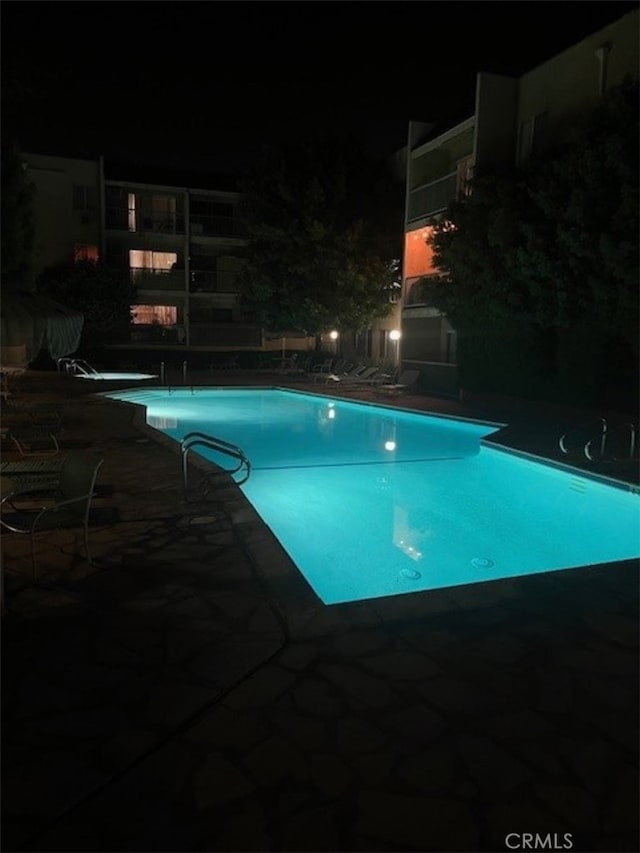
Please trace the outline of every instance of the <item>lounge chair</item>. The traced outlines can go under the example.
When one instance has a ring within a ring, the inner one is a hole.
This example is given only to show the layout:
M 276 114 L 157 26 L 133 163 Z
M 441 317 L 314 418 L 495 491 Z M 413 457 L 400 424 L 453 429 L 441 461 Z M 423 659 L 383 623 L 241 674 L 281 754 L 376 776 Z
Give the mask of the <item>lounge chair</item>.
M 394 396 L 402 394 L 413 387 L 416 383 L 420 374 L 418 370 L 404 370 L 399 376 L 397 382 L 378 385 L 375 390 L 380 393 L 385 395 Z
M 23 483 L 27 482 L 47 483 L 56 482 L 59 478 L 65 457 L 61 455 L 43 460 L 33 459 L 26 459 L 0 463 L 0 476 L 10 478 L 13 483 Z
M 317 378 L 326 377 L 331 371 L 333 363 L 333 358 L 328 358 L 321 362 L 315 364 L 306 372 L 305 376 L 315 380 Z
M 97 477 L 104 460 L 95 454 L 74 451 L 66 456 L 58 479 L 47 487 L 42 485 L 23 489 L 13 488 L 0 500 L 0 525 L 11 533 L 29 535 L 31 542 L 31 552 L 34 583 L 37 579 L 35 541 L 38 533 L 55 529 L 78 528 L 84 530 L 84 542 L 87 559 L 91 564 L 89 545 L 89 517 L 92 500 L 95 494 Z
M 332 382 L 338 382 L 346 378 L 352 378 L 363 373 L 367 368 L 367 364 L 360 362 L 351 365 L 341 373 L 331 372 L 328 374 L 324 374 L 322 377 L 328 385 Z
M 379 368 L 374 366 L 370 366 L 355 374 L 351 374 L 335 377 L 335 381 L 339 384 L 348 387 L 354 387 L 358 385 L 368 385 L 373 379 L 375 375 L 379 372 Z
M 283 358 L 278 369 L 278 373 L 285 375 L 298 374 L 304 374 L 307 369 L 306 361 L 299 362 L 299 358 L 298 353 L 294 353 L 289 357 Z
M 59 428 L 29 425 L 9 426 L 4 432 L 3 437 L 10 438 L 21 456 L 56 456 L 60 451 L 58 439 Z

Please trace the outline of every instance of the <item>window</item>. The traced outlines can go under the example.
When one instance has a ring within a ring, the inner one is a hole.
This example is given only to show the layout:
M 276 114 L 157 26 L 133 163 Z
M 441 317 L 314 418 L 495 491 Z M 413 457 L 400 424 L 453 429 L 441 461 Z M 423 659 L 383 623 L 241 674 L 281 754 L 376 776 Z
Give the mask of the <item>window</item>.
M 141 305 L 132 305 L 131 309 L 132 323 L 136 325 L 153 325 L 158 324 L 164 326 L 172 326 L 177 324 L 177 307 L 173 306 Z
M 96 208 L 93 189 L 89 186 L 78 184 L 74 184 L 72 190 L 72 206 L 74 211 L 78 213 L 81 224 L 89 224 L 91 221 L 91 214 Z
M 361 332 L 357 332 L 355 338 L 355 350 L 357 355 L 367 358 L 370 358 L 372 353 L 372 330 L 368 329 L 367 331 Z
M 128 229 L 131 233 L 136 231 L 136 198 L 134 193 L 128 193 Z
M 379 331 L 379 359 L 386 359 L 388 355 L 389 347 L 389 330 L 383 329 Z
M 149 250 L 129 250 L 129 265 L 132 276 L 147 274 L 167 274 L 177 263 L 177 253 L 173 252 L 160 252 Z
M 542 112 L 520 124 L 518 137 L 517 160 L 519 164 L 523 164 L 533 155 L 540 153 L 546 144 L 548 128 L 548 112 Z
M 94 209 L 93 196 L 92 188 L 86 185 L 74 184 L 72 190 L 72 202 L 74 211 L 83 212 L 88 212 Z
M 74 263 L 83 262 L 83 261 L 98 262 L 99 258 L 99 254 L 98 247 L 94 245 L 82 244 L 75 244 L 73 251 L 73 259 Z
M 177 202 L 175 196 L 155 195 L 148 195 L 128 193 L 128 230 L 132 232 L 141 231 L 149 231 L 167 233 L 178 233 L 177 224 L 182 227 L 183 223 L 176 220 Z
M 456 168 L 456 189 L 458 197 L 468 196 L 470 192 L 469 182 L 471 181 L 473 173 L 473 156 L 469 156 L 457 161 Z
M 430 276 L 424 276 L 407 280 L 407 297 L 405 301 L 406 306 L 428 305 L 427 291 L 427 287 Z

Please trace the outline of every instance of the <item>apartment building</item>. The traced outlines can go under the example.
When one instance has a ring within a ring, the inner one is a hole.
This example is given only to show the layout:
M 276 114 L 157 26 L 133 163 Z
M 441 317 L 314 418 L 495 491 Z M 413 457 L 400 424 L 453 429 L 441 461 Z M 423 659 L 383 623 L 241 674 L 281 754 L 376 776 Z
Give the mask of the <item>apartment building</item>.
M 34 222 L 35 230 L 34 263 L 36 275 L 46 268 L 82 259 L 97 260 L 99 256 L 103 226 L 101 211 L 103 190 L 100 163 L 96 160 L 88 160 L 29 153 L 22 153 L 22 159 L 27 183 L 34 186 Z
M 238 220 L 239 193 L 234 191 L 171 186 L 105 177 L 104 159 L 86 160 L 30 153 L 22 154 L 27 181 L 35 186 L 36 273 L 50 266 L 83 260 L 100 261 L 130 277 L 132 288 L 132 341 L 141 343 L 176 344 L 214 348 L 262 348 L 262 330 L 243 313 L 237 282 L 246 244 Z
M 136 292 L 136 301 L 132 306 L 133 342 L 169 342 L 197 346 L 260 348 L 262 343 L 261 329 L 242 313 L 237 277 L 243 262 L 244 240 L 239 226 L 237 212 L 240 196 L 237 192 L 185 188 L 105 179 L 103 254 L 106 264 L 112 268 L 127 270 Z
M 280 348 L 313 349 L 316 338 L 303 336 L 299 330 L 289 330 L 283 337 L 272 335 L 252 321 L 243 309 L 237 278 L 243 263 L 245 243 L 238 217 L 240 193 L 227 189 L 205 189 L 135 180 L 135 172 L 130 170 L 125 178 L 101 159 L 85 160 L 23 152 L 27 181 L 35 186 L 36 274 L 48 267 L 83 260 L 100 261 L 130 277 L 132 289 L 132 314 L 131 343 L 143 345 L 180 346 L 208 349 L 276 350 Z M 323 349 L 349 357 L 396 363 L 399 355 L 400 301 L 398 292 L 390 292 L 391 314 L 359 333 L 328 331 L 322 338 Z
M 575 125 L 594 108 L 606 90 L 620 84 L 627 75 L 638 78 L 639 12 L 634 10 L 518 78 L 481 72 L 477 74 L 474 110 L 446 128 L 414 121 L 409 123 L 406 166 L 405 234 L 401 322 L 402 328 L 402 363 L 420 369 L 422 388 L 435 393 L 453 396 L 458 395 L 456 332 L 443 315 L 426 302 L 424 285 L 429 276 L 435 273 L 431 251 L 426 242 L 433 228 L 433 222 L 443 215 L 452 201 L 468 192 L 468 182 L 476 167 L 525 162 L 528 157 L 562 141 Z

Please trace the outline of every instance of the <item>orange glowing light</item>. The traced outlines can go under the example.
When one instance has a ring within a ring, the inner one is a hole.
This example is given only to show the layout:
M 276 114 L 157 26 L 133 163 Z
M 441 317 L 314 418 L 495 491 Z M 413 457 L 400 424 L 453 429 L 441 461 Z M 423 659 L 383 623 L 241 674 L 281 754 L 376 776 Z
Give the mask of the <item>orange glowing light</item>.
M 405 278 L 409 278 L 431 274 L 435 272 L 433 261 L 433 251 L 426 241 L 433 231 L 433 226 L 428 226 L 409 232 L 405 236 L 404 267 L 404 274 Z

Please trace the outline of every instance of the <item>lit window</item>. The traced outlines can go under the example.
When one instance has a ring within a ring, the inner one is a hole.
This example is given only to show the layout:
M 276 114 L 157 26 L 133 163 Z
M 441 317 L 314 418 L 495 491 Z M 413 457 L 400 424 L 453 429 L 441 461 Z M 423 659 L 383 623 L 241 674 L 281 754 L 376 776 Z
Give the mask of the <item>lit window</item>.
M 94 245 L 76 244 L 73 250 L 73 259 L 74 263 L 89 261 L 97 263 L 99 259 L 98 247 Z
M 177 262 L 177 253 L 173 252 L 160 252 L 148 250 L 129 250 L 129 264 L 130 270 L 133 276 L 144 274 L 166 274 L 174 267 Z
M 150 231 L 168 233 L 176 233 L 177 222 L 176 218 L 177 206 L 177 199 L 172 196 L 128 193 L 128 230 L 132 232 L 141 231 Z
M 132 324 L 151 325 L 172 326 L 177 324 L 177 307 L 173 306 L 141 305 L 133 305 L 131 308 Z
M 134 193 L 128 193 L 128 230 L 132 232 L 136 232 L 136 198 Z

